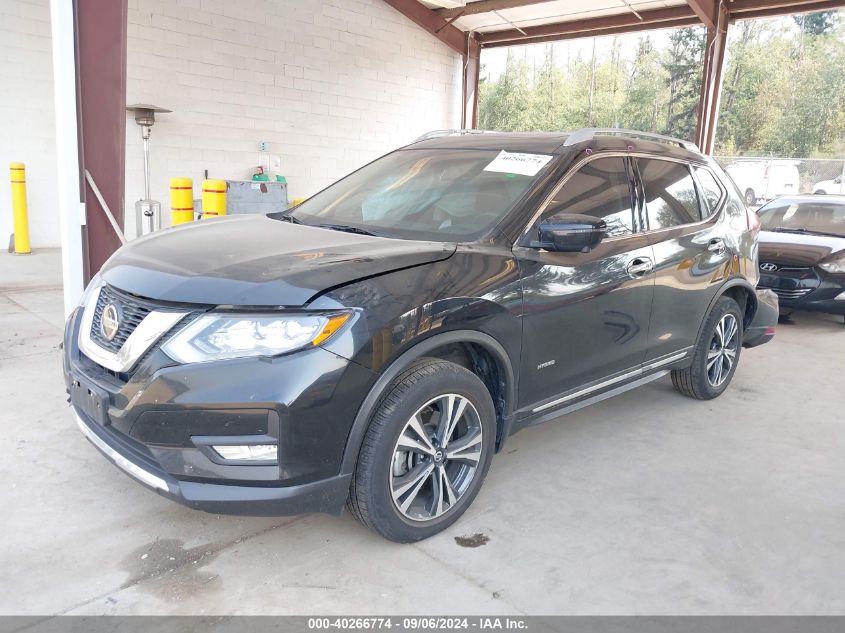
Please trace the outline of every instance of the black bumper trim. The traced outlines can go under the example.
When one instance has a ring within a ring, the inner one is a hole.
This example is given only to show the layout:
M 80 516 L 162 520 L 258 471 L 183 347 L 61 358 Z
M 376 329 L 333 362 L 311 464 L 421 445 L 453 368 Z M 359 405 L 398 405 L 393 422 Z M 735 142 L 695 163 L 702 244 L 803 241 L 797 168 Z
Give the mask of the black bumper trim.
M 342 475 L 295 486 L 246 486 L 177 480 L 164 472 L 139 463 L 121 451 L 121 446 L 109 438 L 107 433 L 97 428 L 97 423 L 88 421 L 77 411 L 73 409 L 74 416 L 80 429 L 85 436 L 106 458 L 131 477 L 162 495 L 189 507 L 213 513 L 247 516 L 284 516 L 315 512 L 321 512 L 337 515 L 342 513 L 348 494 L 352 475 Z

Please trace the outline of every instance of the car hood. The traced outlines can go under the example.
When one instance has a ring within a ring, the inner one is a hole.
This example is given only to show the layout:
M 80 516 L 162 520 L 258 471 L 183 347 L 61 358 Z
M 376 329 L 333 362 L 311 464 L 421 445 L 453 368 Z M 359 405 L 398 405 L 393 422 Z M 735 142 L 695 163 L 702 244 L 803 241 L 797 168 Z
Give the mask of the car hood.
M 827 236 L 763 231 L 759 235 L 759 262 L 764 263 L 769 262 L 784 265 L 810 267 L 845 249 L 845 238 Z
M 455 244 L 415 241 L 368 236 L 294 224 L 261 215 L 249 215 L 203 221 L 165 230 L 133 241 L 116 252 L 100 271 L 103 281 L 118 288 L 141 296 L 164 301 L 221 305 L 256 306 L 301 306 L 327 289 L 344 285 L 356 280 L 448 258 L 455 252 Z

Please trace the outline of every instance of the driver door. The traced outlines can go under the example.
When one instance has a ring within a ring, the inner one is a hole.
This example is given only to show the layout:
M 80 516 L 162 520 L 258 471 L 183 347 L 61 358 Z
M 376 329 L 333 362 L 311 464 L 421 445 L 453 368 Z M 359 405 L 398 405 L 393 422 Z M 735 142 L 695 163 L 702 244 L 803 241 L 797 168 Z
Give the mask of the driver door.
M 628 157 L 603 157 L 598 156 L 564 179 L 564 183 L 541 212 L 540 221 L 562 213 L 580 214 L 603 218 L 608 226 L 605 238 L 589 252 L 553 252 L 528 246 L 537 239 L 537 226 L 532 227 L 525 239 L 513 249 L 519 263 L 523 288 L 523 349 L 519 390 L 520 408 L 535 412 L 556 407 L 559 399 L 574 400 L 603 389 L 605 383 L 616 384 L 626 379 L 625 375 L 639 370 L 646 356 L 654 286 L 653 251 L 646 236 Z

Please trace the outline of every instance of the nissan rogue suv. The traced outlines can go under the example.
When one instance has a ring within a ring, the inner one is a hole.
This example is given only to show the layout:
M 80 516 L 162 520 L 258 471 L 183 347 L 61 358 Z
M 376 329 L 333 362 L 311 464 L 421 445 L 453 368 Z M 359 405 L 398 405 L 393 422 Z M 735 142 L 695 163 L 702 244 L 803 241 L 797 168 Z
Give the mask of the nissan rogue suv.
M 634 132 L 587 129 L 570 134 L 445 132 L 426 137 L 372 162 L 291 209 L 277 213 L 219 218 L 157 232 L 122 247 L 92 280 L 66 326 L 63 369 L 75 419 L 85 436 L 119 468 L 164 496 L 204 511 L 250 515 L 276 515 L 317 511 L 340 514 L 346 505 L 357 518 L 390 540 L 409 543 L 433 535 L 456 521 L 477 496 L 493 457 L 513 433 L 670 374 L 676 389 L 690 398 L 709 399 L 724 393 L 736 371 L 742 349 L 771 339 L 777 317 L 777 298 L 769 291 L 757 291 L 757 221 L 722 168 L 684 141 Z

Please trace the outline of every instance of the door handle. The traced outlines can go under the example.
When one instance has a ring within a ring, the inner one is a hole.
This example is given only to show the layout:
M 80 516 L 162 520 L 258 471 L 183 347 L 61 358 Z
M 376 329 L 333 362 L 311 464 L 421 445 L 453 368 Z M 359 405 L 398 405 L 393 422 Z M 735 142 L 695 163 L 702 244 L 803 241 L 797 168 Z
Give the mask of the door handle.
M 626 269 L 630 277 L 636 278 L 644 276 L 654 269 L 654 263 L 649 257 L 637 257 L 629 262 Z
M 721 238 L 714 238 L 708 243 L 707 250 L 718 255 L 724 255 L 727 249 L 724 242 Z

